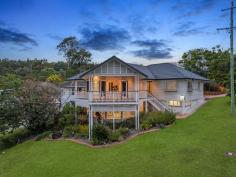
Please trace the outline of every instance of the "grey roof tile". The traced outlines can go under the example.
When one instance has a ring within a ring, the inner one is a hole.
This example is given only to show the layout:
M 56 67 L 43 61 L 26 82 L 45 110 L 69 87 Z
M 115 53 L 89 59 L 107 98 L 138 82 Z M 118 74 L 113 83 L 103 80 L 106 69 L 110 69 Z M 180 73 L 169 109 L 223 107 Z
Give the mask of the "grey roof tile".
M 166 63 L 154 64 L 146 66 L 135 64 L 126 63 L 120 59 L 114 56 L 108 59 L 109 60 L 113 59 L 120 60 L 132 68 L 146 76 L 146 79 L 154 80 L 181 79 L 192 79 L 199 80 L 208 81 L 208 79 L 196 74 L 186 70 L 172 63 Z M 82 77 L 91 70 L 87 70 L 74 76 L 67 79 L 68 80 L 76 80 L 83 79 Z M 107 60 L 102 63 L 99 66 L 107 61 Z

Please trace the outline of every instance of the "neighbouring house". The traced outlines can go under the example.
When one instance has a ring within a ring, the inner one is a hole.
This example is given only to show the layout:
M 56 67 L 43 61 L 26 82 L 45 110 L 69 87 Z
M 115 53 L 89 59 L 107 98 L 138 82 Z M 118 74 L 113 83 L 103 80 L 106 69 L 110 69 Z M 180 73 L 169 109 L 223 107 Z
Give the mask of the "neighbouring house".
M 187 71 L 182 68 L 170 63 L 154 64 L 146 66 L 134 64 L 130 64 L 123 61 L 115 56 L 113 56 L 102 63 L 87 71 L 78 74 L 70 78 L 62 86 L 63 93 L 62 100 L 63 103 L 70 102 L 74 102 L 76 106 L 86 107 L 88 111 L 89 127 L 89 133 L 90 137 L 93 124 L 96 119 L 111 120 L 115 125 L 115 121 L 124 119 L 135 118 L 135 128 L 139 130 L 139 116 L 140 112 L 155 111 L 171 111 L 182 114 L 191 112 L 198 107 L 204 102 L 203 86 L 207 79 L 191 72 Z

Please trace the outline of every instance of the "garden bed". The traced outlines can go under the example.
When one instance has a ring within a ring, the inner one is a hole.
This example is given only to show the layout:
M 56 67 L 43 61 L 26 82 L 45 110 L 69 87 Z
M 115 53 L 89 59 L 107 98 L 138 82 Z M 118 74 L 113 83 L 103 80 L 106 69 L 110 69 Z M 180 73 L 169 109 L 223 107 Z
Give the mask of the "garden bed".
M 67 140 L 80 144 L 85 145 L 91 148 L 99 148 L 110 147 L 116 145 L 125 143 L 130 140 L 140 135 L 142 135 L 146 133 L 157 131 L 161 130 L 159 129 L 161 128 L 153 128 L 148 130 L 142 131 L 133 131 L 133 134 L 131 134 L 125 139 L 121 141 L 113 142 L 101 145 L 94 145 L 87 139 L 88 140 L 84 139 L 80 139 L 70 138 L 64 138 L 66 139 L 62 138 L 58 140 Z
M 128 125 L 130 126 L 130 121 L 126 121 L 121 123 L 119 127 L 114 130 L 109 126 L 109 123 L 98 123 L 98 122 L 93 125 L 91 140 L 88 139 L 88 125 L 72 125 L 66 126 L 61 133 L 62 138 L 56 138 L 59 140 L 69 140 L 80 144 L 84 144 L 91 147 L 107 147 L 117 144 L 123 143 L 139 135 L 147 132 L 156 131 L 164 128 L 174 123 L 176 118 L 175 119 L 175 114 L 168 112 L 151 112 L 147 113 L 141 113 L 140 128 L 141 129 L 137 130 L 133 128 L 128 128 Z M 54 134 L 48 136 L 51 140 Z M 127 124 L 125 123 L 129 122 L 128 124 Z

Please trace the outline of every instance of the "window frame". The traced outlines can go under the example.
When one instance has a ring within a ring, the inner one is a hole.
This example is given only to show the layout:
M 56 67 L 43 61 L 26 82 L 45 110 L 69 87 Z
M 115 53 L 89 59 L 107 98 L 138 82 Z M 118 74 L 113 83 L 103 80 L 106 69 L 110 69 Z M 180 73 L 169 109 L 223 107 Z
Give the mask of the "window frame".
M 169 100 L 168 103 L 169 106 L 174 107 L 182 107 L 182 101 L 178 100 Z
M 177 92 L 177 80 L 165 80 L 165 91 L 168 92 Z M 168 88 L 168 82 L 175 82 L 175 88 L 174 89 L 172 88 Z
M 188 80 L 187 83 L 187 90 L 188 92 L 192 92 L 193 90 L 193 84 L 192 80 Z M 189 85 L 190 82 L 191 85 Z M 190 86 L 192 87 L 189 87 Z

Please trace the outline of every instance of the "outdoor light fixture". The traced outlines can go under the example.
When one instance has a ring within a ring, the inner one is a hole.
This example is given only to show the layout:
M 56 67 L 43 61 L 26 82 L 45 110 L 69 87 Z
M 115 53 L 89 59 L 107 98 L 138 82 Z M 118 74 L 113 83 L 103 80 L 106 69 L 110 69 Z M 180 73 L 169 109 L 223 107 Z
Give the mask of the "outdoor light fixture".
M 185 96 L 181 95 L 180 98 L 181 101 L 184 101 L 185 100 Z

